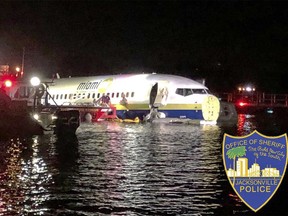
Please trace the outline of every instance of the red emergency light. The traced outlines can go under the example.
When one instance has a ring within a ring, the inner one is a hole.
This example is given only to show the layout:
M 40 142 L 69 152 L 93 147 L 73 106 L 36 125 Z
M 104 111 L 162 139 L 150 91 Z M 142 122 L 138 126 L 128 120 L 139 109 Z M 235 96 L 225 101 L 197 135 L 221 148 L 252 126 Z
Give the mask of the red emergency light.
M 239 100 L 238 105 L 242 107 L 247 105 L 247 103 L 242 101 L 240 101 Z
M 1 82 L 3 87 L 6 88 L 11 88 L 14 84 L 15 80 L 16 82 L 16 77 L 14 75 L 10 74 L 5 74 L 1 77 L 0 78 L 0 82 Z
M 7 89 L 8 88 L 12 87 L 13 84 L 11 80 L 6 80 L 4 81 L 4 85 Z

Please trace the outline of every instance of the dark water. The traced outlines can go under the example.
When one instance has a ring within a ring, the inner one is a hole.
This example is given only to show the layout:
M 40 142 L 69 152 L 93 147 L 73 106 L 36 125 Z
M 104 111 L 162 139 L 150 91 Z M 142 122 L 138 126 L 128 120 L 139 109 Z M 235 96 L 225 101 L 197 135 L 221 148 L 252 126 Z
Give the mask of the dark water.
M 73 137 L 58 138 L 54 135 L 35 136 L 30 138 L 15 138 L 1 142 L 0 149 L 0 215 L 198 215 L 288 215 L 287 194 L 287 174 L 279 189 L 269 203 L 256 213 L 252 212 L 236 195 L 228 182 L 223 166 L 222 157 L 222 144 L 223 134 L 240 135 L 248 134 L 256 129 L 267 135 L 279 135 L 287 132 L 288 125 L 284 117 L 267 115 L 261 116 L 239 115 L 238 126 L 225 125 L 221 126 L 154 124 L 129 124 L 108 122 L 93 124 L 83 124 L 77 131 L 77 136 Z

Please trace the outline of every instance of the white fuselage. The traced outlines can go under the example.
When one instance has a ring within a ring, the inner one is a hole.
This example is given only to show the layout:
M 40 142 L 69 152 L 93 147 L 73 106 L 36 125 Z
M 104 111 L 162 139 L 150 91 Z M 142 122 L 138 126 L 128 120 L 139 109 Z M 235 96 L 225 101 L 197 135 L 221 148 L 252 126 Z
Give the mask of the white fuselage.
M 111 102 L 116 108 L 119 113 L 129 110 L 142 115 L 150 111 L 151 106 L 158 107 L 159 111 L 164 112 L 169 117 L 183 117 L 190 118 L 205 119 L 203 111 L 204 107 L 211 109 L 211 98 L 213 98 L 215 107 L 213 109 L 215 113 L 219 114 L 219 101 L 214 96 L 210 94 L 208 88 L 201 84 L 193 80 L 181 76 L 162 74 L 125 74 L 123 75 L 99 76 L 65 78 L 57 79 L 48 87 L 48 91 L 51 97 L 48 97 L 48 103 L 53 105 L 55 101 L 58 105 L 67 106 L 93 106 L 95 101 L 100 99 L 104 95 L 109 95 Z

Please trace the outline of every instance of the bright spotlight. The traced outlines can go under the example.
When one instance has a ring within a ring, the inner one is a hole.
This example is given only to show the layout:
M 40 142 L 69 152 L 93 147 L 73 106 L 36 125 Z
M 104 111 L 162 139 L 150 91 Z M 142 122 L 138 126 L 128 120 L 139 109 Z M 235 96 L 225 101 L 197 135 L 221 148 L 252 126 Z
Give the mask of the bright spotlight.
M 252 88 L 250 87 L 246 87 L 246 91 L 249 92 L 253 91 L 252 90 Z
M 30 81 L 30 82 L 32 85 L 33 86 L 38 86 L 40 83 L 41 82 L 39 78 L 37 77 L 32 77 Z
M 39 120 L 39 115 L 38 114 L 34 114 L 33 117 L 35 120 Z

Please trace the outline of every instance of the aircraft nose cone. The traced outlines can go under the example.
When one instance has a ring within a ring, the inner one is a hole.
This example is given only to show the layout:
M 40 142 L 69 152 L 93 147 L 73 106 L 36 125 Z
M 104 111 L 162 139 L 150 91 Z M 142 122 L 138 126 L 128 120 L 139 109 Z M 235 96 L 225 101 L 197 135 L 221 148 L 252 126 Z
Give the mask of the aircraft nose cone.
M 202 113 L 204 120 L 209 121 L 216 121 L 218 119 L 220 111 L 220 103 L 217 97 L 213 96 L 214 95 L 210 95 L 206 97 L 205 97 L 202 104 Z

